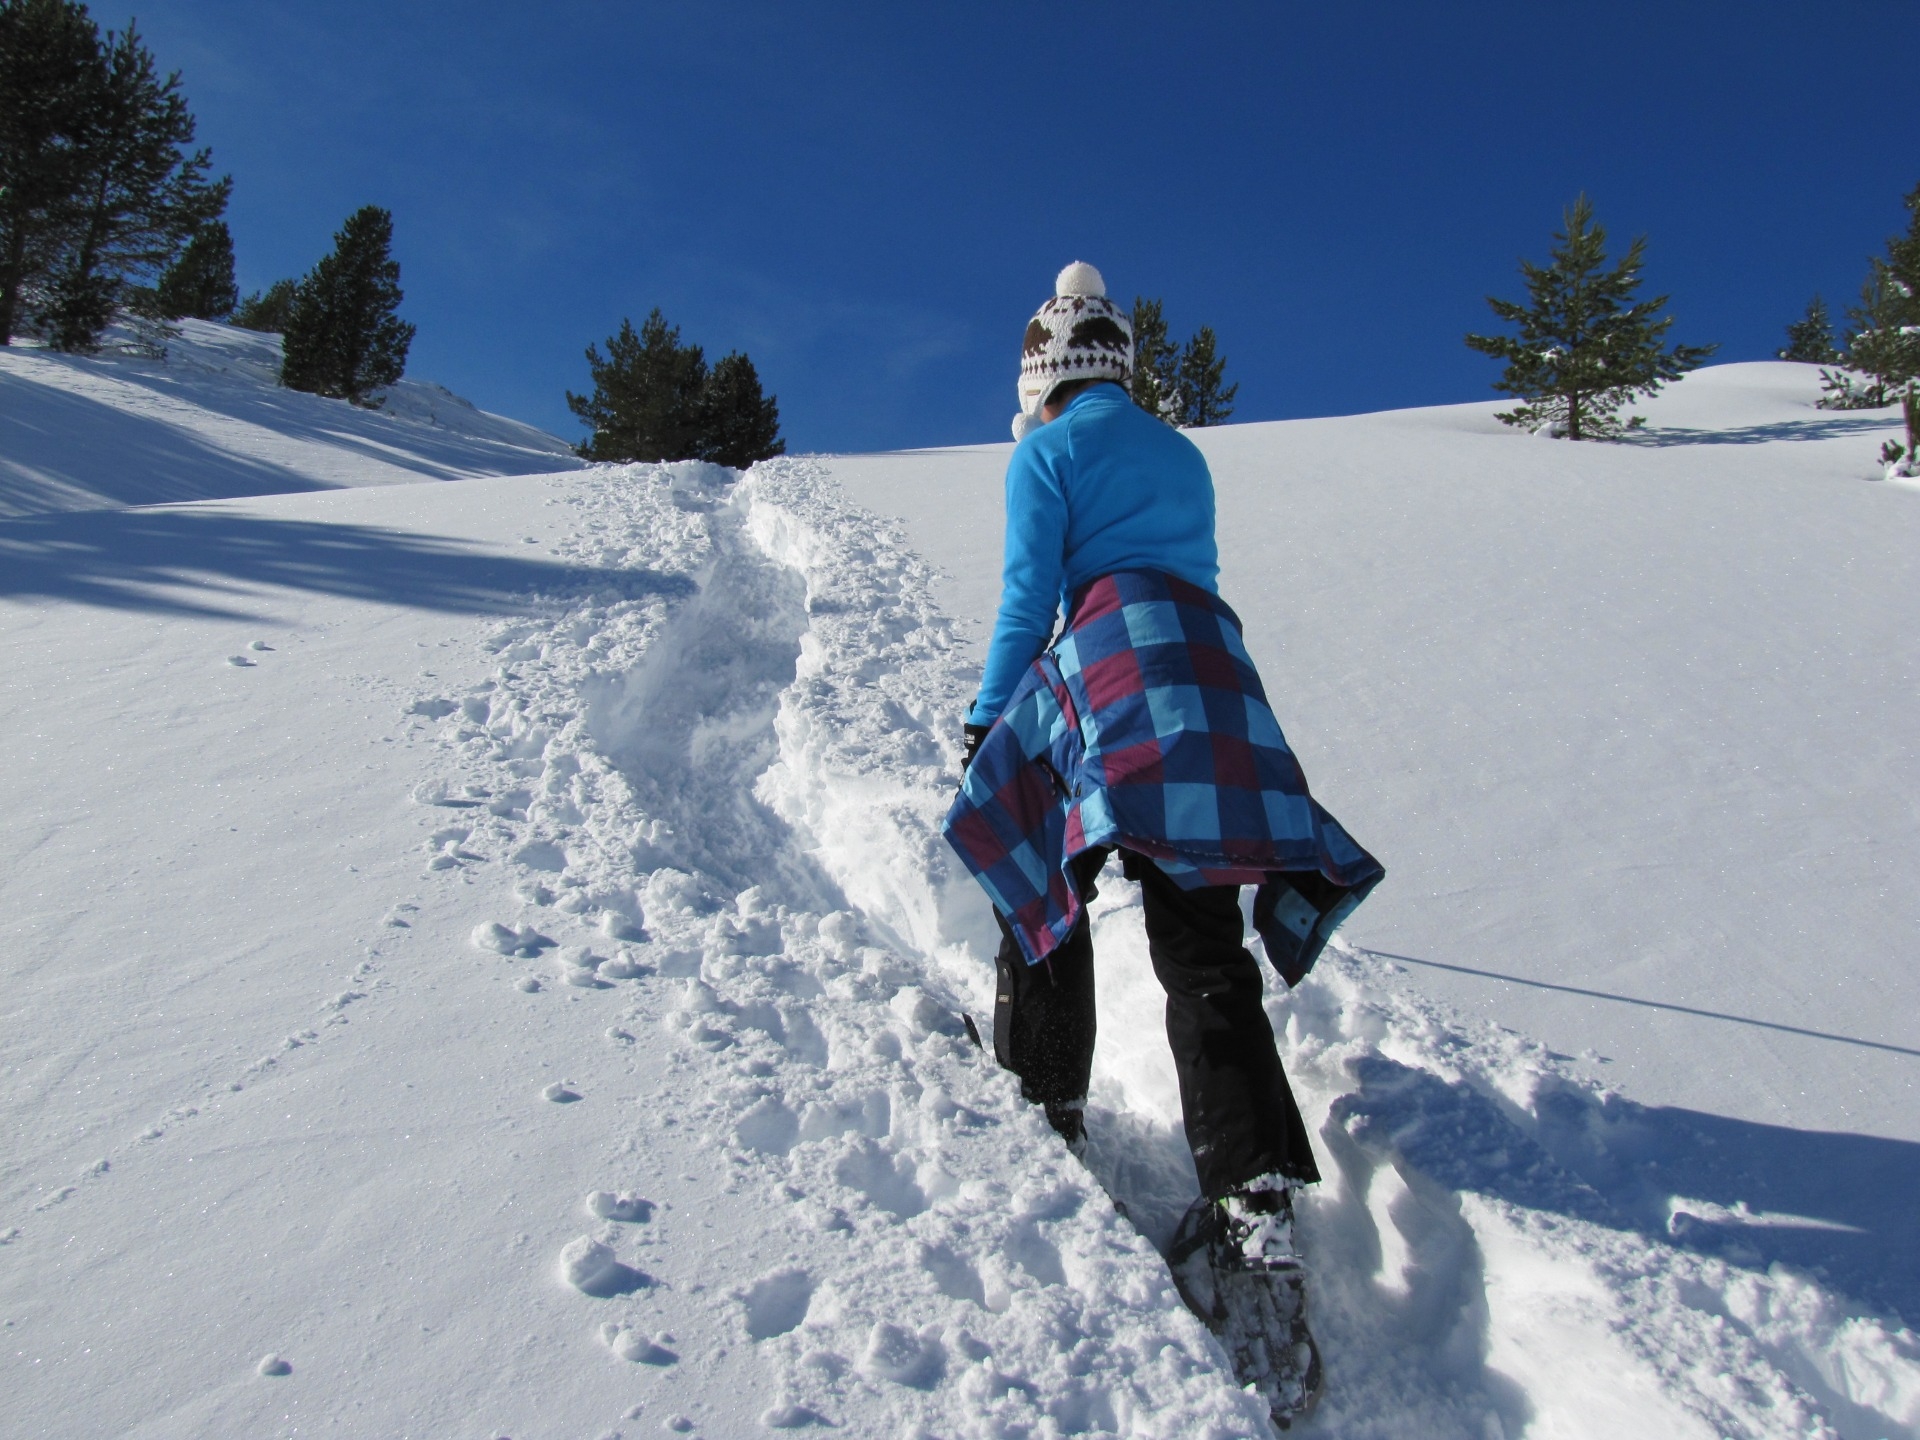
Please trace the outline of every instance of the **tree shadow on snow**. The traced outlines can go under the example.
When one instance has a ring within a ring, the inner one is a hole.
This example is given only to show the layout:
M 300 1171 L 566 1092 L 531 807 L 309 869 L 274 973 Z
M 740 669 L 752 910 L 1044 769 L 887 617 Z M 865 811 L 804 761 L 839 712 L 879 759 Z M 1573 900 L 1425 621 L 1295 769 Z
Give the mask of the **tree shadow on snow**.
M 696 588 L 687 579 L 642 569 L 596 569 L 504 555 L 451 539 L 351 524 L 322 523 L 202 510 L 135 510 L 38 515 L 0 521 L 0 600 L 56 600 L 114 609 L 240 620 L 264 619 L 259 591 L 282 588 L 421 609 L 476 615 L 523 614 L 530 595 L 559 595 L 607 588 L 626 598 L 647 594 L 682 596 Z
M 1898 423 L 1898 412 L 1891 410 L 1878 416 L 1835 414 L 1807 420 L 1787 421 L 1732 428 L 1704 430 L 1659 426 L 1632 432 L 1624 437 L 1622 443 L 1655 448 L 1703 445 L 1754 445 L 1785 441 L 1813 441 L 1864 436 L 1882 431 Z
M 285 467 L 217 448 L 182 426 L 128 412 L 57 388 L 0 372 L 0 515 L 22 516 L 50 512 L 316 491 L 337 488 Z
M 0 514 L 30 514 L 92 506 L 107 507 L 316 491 L 341 487 L 272 462 L 234 453 L 161 416 L 144 415 L 17 374 L 0 375 Z M 112 370 L 111 379 L 291 439 L 342 451 L 426 479 L 443 480 L 570 469 L 578 463 L 569 455 L 528 449 L 277 387 L 198 376 L 188 385 L 129 365 Z
M 1640 1233 L 1669 1244 L 1760 1270 L 1778 1262 L 1814 1274 L 1838 1290 L 1904 1320 L 1920 1317 L 1920 1228 L 1913 1225 L 1914 1196 L 1920 1193 L 1920 1144 L 1857 1134 L 1797 1130 L 1672 1107 L 1650 1107 L 1569 1085 L 1543 1093 L 1530 1113 L 1461 1083 L 1375 1055 L 1351 1065 L 1357 1088 L 1334 1104 L 1331 1123 L 1365 1148 L 1385 1149 L 1443 1186 Z

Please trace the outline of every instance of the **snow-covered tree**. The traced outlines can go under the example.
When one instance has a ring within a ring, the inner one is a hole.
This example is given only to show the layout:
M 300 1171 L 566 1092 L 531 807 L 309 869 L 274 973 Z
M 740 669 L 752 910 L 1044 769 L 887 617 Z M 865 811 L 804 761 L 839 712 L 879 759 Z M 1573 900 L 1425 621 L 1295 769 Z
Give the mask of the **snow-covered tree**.
M 1526 305 L 1488 297 L 1490 308 L 1518 331 L 1514 336 L 1467 335 L 1468 346 L 1508 363 L 1493 388 L 1518 397 L 1525 403 L 1496 417 L 1505 423 L 1580 439 L 1613 437 L 1644 422 L 1639 416 L 1622 422 L 1617 413 L 1634 399 L 1656 394 L 1663 384 L 1702 364 L 1717 346 L 1666 345 L 1665 336 L 1673 317 L 1659 315 L 1670 297 L 1636 300 L 1644 262 L 1645 237 L 1636 238 L 1618 264 L 1608 268 L 1605 230 L 1594 221 L 1591 204 L 1583 193 L 1566 212 L 1547 266 L 1520 261 L 1529 296 Z
M 1817 293 L 1809 303 L 1803 318 L 1787 326 L 1787 345 L 1775 353 L 1782 360 L 1825 365 L 1837 363 L 1841 357 L 1835 343 L 1828 311 L 1822 298 Z
M 226 222 L 217 220 L 200 227 L 172 265 L 161 276 L 155 293 L 157 311 L 171 320 L 186 317 L 208 320 L 223 320 L 233 313 L 238 299 L 232 239 Z
M 334 237 L 334 249 L 298 284 L 284 332 L 281 383 L 287 387 L 367 404 L 372 393 L 401 379 L 415 326 L 396 317 L 402 295 L 399 264 L 391 257 L 392 221 L 389 211 L 371 204 L 356 211 Z

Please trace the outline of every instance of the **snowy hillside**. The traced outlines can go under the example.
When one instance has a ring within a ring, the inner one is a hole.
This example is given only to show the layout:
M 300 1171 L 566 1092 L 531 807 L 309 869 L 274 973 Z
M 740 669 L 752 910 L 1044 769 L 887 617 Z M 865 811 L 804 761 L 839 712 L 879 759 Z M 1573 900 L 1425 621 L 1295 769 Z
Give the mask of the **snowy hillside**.
M 94 515 L 81 547 L 28 518 L 0 521 L 0 663 L 7 667 L 0 1122 L 0 1430 L 10 1435 L 743 1436 L 810 1427 L 858 1436 L 1259 1436 L 1265 1422 L 1176 1297 L 1156 1252 L 1192 1186 L 1132 885 L 1109 875 L 1096 914 L 1103 1028 L 1086 1169 L 967 1041 L 956 1015 L 990 1010 L 987 913 L 937 838 L 996 579 L 1002 447 L 764 464 L 746 478 L 696 464 L 300 494 Z M 1271 1011 L 1329 1178 L 1302 1208 L 1329 1389 L 1306 1434 L 1347 1437 L 1920 1436 L 1920 1132 L 1913 1119 L 1920 809 L 1912 720 L 1920 496 L 1864 480 L 1889 418 L 1813 412 L 1805 371 L 1772 365 L 1703 371 L 1658 402 L 1653 433 L 1627 447 L 1575 447 L 1502 432 L 1483 405 L 1221 430 L 1202 436 L 1220 484 L 1225 589 L 1317 789 L 1390 869 L 1341 949 Z
M 116 329 L 102 355 L 82 358 L 21 346 L 0 348 L 0 517 L 372 485 L 557 471 L 577 465 L 564 441 L 524 424 L 480 411 L 437 384 L 406 378 L 393 387 L 379 412 L 278 387 L 279 337 L 203 321 L 183 320 L 164 360 L 143 359 L 118 348 L 128 338 Z

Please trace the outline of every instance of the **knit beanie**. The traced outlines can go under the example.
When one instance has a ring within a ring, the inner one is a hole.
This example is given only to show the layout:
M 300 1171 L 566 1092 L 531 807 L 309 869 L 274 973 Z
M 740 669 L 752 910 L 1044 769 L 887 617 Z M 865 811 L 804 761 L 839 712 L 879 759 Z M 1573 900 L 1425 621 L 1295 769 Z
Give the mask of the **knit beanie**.
M 1053 391 L 1064 382 L 1085 379 L 1110 379 L 1127 386 L 1132 374 L 1133 350 L 1130 316 L 1106 297 L 1104 280 L 1095 266 L 1077 260 L 1062 270 L 1056 280 L 1055 295 L 1040 307 L 1026 329 L 1018 387 L 1020 411 L 1012 423 L 1016 441 L 1043 423 L 1040 412 Z

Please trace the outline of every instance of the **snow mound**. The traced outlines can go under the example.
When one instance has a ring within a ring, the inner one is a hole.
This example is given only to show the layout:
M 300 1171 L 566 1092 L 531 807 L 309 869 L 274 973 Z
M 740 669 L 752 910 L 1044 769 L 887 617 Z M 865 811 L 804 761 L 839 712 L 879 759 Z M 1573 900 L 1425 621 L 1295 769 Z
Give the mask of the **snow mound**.
M 217 323 L 183 319 L 162 360 L 126 352 L 117 329 L 100 355 L 82 358 L 24 346 L 0 348 L 0 410 L 10 422 L 0 434 L 0 517 L 361 486 L 555 472 L 580 464 L 563 441 L 527 425 L 479 410 L 438 384 L 403 378 L 375 411 L 279 388 L 280 338 Z

